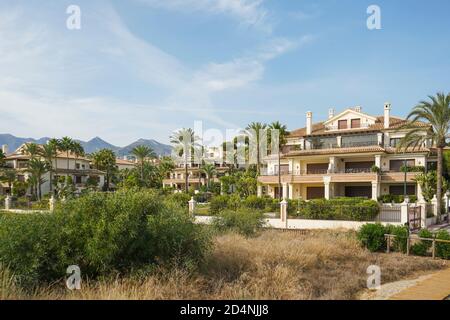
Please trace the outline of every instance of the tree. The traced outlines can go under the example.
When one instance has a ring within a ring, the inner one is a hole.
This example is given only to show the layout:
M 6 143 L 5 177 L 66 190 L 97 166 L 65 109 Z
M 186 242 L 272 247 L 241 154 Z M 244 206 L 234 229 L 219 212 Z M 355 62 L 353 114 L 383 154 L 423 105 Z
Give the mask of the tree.
M 209 191 L 210 186 L 210 182 L 211 178 L 213 178 L 217 171 L 215 165 L 208 163 L 207 163 L 201 169 L 204 174 L 205 172 L 206 178 L 206 183 L 207 191 Z
M 34 184 L 35 189 L 38 200 L 40 201 L 42 197 L 41 186 L 45 181 L 41 177 L 49 170 L 47 162 L 36 158 L 34 158 L 29 161 L 28 167 L 26 171 L 30 173 L 31 173 L 30 181 Z
M 450 126 L 450 94 L 438 93 L 436 96 L 429 96 L 430 101 L 421 101 L 410 113 L 406 119 L 412 121 L 401 128 L 412 128 L 400 142 L 398 149 L 404 149 L 411 147 L 414 149 L 423 145 L 430 141 L 433 147 L 437 148 L 437 184 L 436 188 L 438 220 L 440 221 L 442 192 L 443 158 L 443 149 L 447 144 L 448 133 Z M 424 135 L 423 130 L 417 126 L 419 121 L 427 123 L 430 127 Z
M 259 122 L 253 122 L 248 125 L 246 129 L 247 131 L 247 135 L 251 138 L 250 140 L 255 142 L 256 144 L 256 150 L 254 150 L 256 153 L 257 162 L 256 166 L 258 176 L 260 173 L 260 165 L 261 161 L 260 156 L 261 158 L 260 151 L 260 142 L 262 137 L 261 135 L 261 131 L 265 130 L 268 126 Z
M 436 171 L 433 170 L 426 173 L 423 172 L 417 175 L 414 180 L 420 185 L 424 199 L 428 202 L 432 199 L 437 192 L 436 185 L 437 187 L 437 175 Z M 443 179 L 442 186 L 442 193 L 446 193 L 448 189 L 448 181 L 445 179 Z
M 281 151 L 282 147 L 286 144 L 286 138 L 288 134 L 286 126 L 281 124 L 279 121 L 278 121 L 271 123 L 269 126 L 270 130 L 277 130 L 279 139 L 278 144 L 278 182 L 279 190 L 283 189 L 282 188 L 281 181 Z M 283 193 L 279 192 L 279 196 L 280 202 L 282 199 L 282 194 Z M 272 137 L 272 135 L 269 136 Z
M 149 158 L 153 158 L 157 156 L 155 154 L 151 148 L 145 145 L 140 145 L 135 147 L 131 150 L 131 154 L 135 156 L 137 159 L 139 163 L 140 171 L 140 176 L 141 180 L 144 180 L 144 162 Z
M 4 151 L 0 150 L 0 167 L 2 167 L 5 165 L 5 161 L 6 155 L 2 152 Z
M 71 151 L 74 153 L 75 157 L 75 168 L 77 164 L 77 162 L 79 157 L 81 157 L 85 155 L 84 149 L 80 142 L 76 141 L 73 141 L 72 146 L 72 147 Z
M 195 135 L 193 129 L 189 128 L 184 128 L 175 132 L 170 138 L 170 142 L 174 145 L 174 149 L 177 155 L 184 158 L 185 176 L 185 193 L 189 193 L 188 167 L 188 163 L 192 162 L 192 155 L 194 150 L 198 143 L 196 143 L 198 139 Z M 191 159 L 189 159 L 189 155 L 191 155 Z
M 39 152 L 40 155 L 44 158 L 47 163 L 48 168 L 50 176 L 49 186 L 50 193 L 54 192 L 53 191 L 53 160 L 58 161 L 56 160 L 57 154 L 57 146 L 54 141 L 50 140 L 48 143 L 43 145 Z
M 69 155 L 72 150 L 73 150 L 74 142 L 71 138 L 66 136 L 61 139 L 58 140 L 58 145 L 57 143 L 58 149 L 59 151 L 64 152 L 66 153 L 67 165 L 67 170 L 69 170 Z
M 105 179 L 105 183 L 103 188 L 105 191 L 109 191 L 110 182 L 112 176 L 117 169 L 116 163 L 116 159 L 115 155 L 113 151 L 109 149 L 101 149 L 91 155 L 93 163 L 97 170 L 105 171 L 106 174 Z
M 9 185 L 8 186 L 9 190 L 12 190 L 13 183 L 15 182 L 17 178 L 17 174 L 15 170 L 7 168 L 3 170 L 2 171 L 0 175 L 0 181 L 5 182 Z
M 26 143 L 25 146 L 24 150 L 26 154 L 30 156 L 31 159 L 33 159 L 37 156 L 39 155 L 40 149 L 39 145 L 38 145 L 35 143 Z

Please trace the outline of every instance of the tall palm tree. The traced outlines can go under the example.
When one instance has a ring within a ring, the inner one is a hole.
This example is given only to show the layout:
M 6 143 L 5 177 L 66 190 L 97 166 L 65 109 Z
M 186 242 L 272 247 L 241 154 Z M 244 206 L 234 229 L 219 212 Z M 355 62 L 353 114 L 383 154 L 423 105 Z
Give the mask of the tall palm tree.
M 278 132 L 279 139 L 278 144 L 278 185 L 280 192 L 282 187 L 281 182 L 281 151 L 282 147 L 286 144 L 286 140 L 288 133 L 286 125 L 283 125 L 278 121 L 274 122 L 272 122 L 269 126 L 270 130 L 277 130 Z M 282 199 L 282 194 L 283 193 L 279 192 L 279 196 L 280 202 Z
M 75 168 L 77 164 L 77 162 L 79 157 L 81 157 L 85 155 L 84 149 L 80 142 L 76 141 L 73 141 L 72 146 L 72 150 L 70 150 L 74 153 L 75 157 Z
M 35 143 L 26 143 L 25 146 L 24 150 L 26 154 L 27 154 L 33 159 L 37 156 L 39 155 L 40 149 L 39 145 Z
M 132 149 L 131 154 L 135 156 L 137 159 L 139 163 L 140 169 L 141 181 L 145 180 L 144 179 L 144 163 L 148 158 L 152 158 L 156 157 L 156 155 L 150 147 L 145 145 L 138 145 Z
M 0 167 L 3 167 L 5 163 L 5 161 L 6 155 L 2 152 L 4 151 L 0 150 Z
M 437 206 L 438 219 L 440 222 L 442 193 L 443 157 L 443 148 L 446 146 L 449 136 L 448 132 L 450 128 L 450 94 L 439 93 L 435 96 L 429 96 L 430 101 L 422 101 L 416 106 L 415 106 L 406 119 L 411 121 L 402 128 L 413 128 L 401 140 L 398 149 L 404 149 L 411 147 L 414 149 L 423 145 L 429 141 L 431 141 L 433 147 L 437 148 L 437 182 L 436 195 L 438 200 Z M 430 128 L 424 136 L 423 129 L 416 126 L 419 121 L 430 124 Z
M 50 179 L 49 183 L 50 185 L 49 190 L 51 194 L 53 190 L 53 162 L 54 158 L 56 163 L 57 160 L 56 158 L 57 156 L 57 146 L 54 142 L 50 141 L 46 144 L 44 144 L 40 150 L 40 154 L 45 160 L 47 162 L 49 174 L 50 174 Z
M 95 169 L 105 171 L 106 174 L 103 188 L 105 191 L 109 191 L 109 187 L 112 176 L 117 168 L 116 163 L 116 159 L 115 155 L 113 151 L 109 149 L 102 149 L 90 155 L 92 159 Z
M 192 159 L 192 155 L 190 160 L 189 158 L 189 154 L 193 155 L 192 154 L 193 149 L 197 146 L 197 142 L 198 138 L 195 135 L 193 129 L 189 128 L 183 128 L 173 133 L 170 138 L 170 142 L 174 145 L 174 149 L 178 156 L 184 156 L 185 178 L 185 191 L 187 194 L 189 189 L 188 184 L 189 183 L 188 176 L 188 164 Z
M 69 155 L 70 153 L 73 149 L 74 142 L 72 138 L 66 136 L 59 140 L 58 141 L 58 150 L 66 153 L 67 165 L 67 170 L 69 170 Z
M 35 185 L 36 194 L 39 201 L 40 201 L 42 197 L 41 186 L 44 181 L 43 181 L 42 177 L 47 171 L 48 173 L 48 163 L 45 161 L 41 161 L 40 159 L 34 158 L 29 161 L 29 165 L 28 166 L 27 171 L 31 173 L 32 177 L 31 176 L 31 181 L 33 181 Z
M 265 130 L 267 127 L 267 125 L 259 122 L 252 122 L 246 128 L 249 138 L 256 143 L 256 151 L 255 149 L 257 161 L 256 167 L 258 176 L 260 173 L 260 156 L 261 158 L 260 151 L 260 142 L 262 137 L 260 135 L 262 130 Z
M 205 173 L 206 177 L 206 183 L 207 191 L 209 191 L 210 186 L 210 182 L 211 178 L 213 178 L 217 171 L 215 165 L 210 163 L 206 163 L 202 168 L 202 172 Z
M 12 187 L 14 182 L 17 178 L 17 174 L 15 170 L 7 168 L 7 169 L 2 170 L 1 174 L 0 175 L 0 181 L 5 182 L 8 184 L 8 187 L 10 191 L 12 191 Z

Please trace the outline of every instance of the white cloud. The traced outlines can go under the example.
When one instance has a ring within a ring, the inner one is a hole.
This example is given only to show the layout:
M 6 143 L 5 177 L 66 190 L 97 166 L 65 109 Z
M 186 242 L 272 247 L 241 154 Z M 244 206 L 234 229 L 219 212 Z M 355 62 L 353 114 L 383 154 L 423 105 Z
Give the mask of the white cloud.
M 269 20 L 269 12 L 263 5 L 264 0 L 163 0 L 137 0 L 153 7 L 179 11 L 192 12 L 200 11 L 212 14 L 223 14 L 231 16 L 241 24 L 247 26 L 252 26 L 268 32 L 272 32 L 272 26 Z

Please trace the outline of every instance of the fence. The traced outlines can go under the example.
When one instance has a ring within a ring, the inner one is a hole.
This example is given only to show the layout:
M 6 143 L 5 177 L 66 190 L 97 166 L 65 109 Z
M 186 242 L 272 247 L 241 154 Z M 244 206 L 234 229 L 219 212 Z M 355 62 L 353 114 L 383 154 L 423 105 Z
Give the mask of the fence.
M 422 241 L 430 241 L 432 242 L 431 249 L 431 254 L 433 259 L 437 258 L 436 257 L 436 243 L 445 243 L 450 245 L 450 240 L 446 240 L 433 238 L 422 238 L 417 236 L 413 236 L 409 235 L 406 239 L 407 243 L 406 244 L 406 254 L 409 255 L 411 250 L 411 245 L 413 242 Z M 385 237 L 387 241 L 387 246 L 386 252 L 390 254 L 391 243 L 392 245 L 392 239 L 398 238 L 402 238 L 400 237 L 395 235 L 389 234 L 385 234 Z
M 386 222 L 399 223 L 402 221 L 401 212 L 401 206 L 399 205 L 382 205 L 380 208 L 380 212 L 376 219 L 376 221 L 382 222 Z

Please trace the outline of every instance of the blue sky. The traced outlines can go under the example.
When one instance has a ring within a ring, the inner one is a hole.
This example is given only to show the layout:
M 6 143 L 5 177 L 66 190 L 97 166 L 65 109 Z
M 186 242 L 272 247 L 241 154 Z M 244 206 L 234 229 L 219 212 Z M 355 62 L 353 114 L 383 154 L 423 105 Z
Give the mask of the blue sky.
M 229 0 L 103 0 L 39 1 L 2 0 L 0 4 L 0 92 L 1 132 L 34 137 L 67 135 L 86 140 L 97 135 L 116 145 L 125 145 L 139 138 L 153 138 L 166 143 L 171 132 L 179 127 L 193 127 L 195 120 L 202 120 L 204 129 L 238 129 L 253 121 L 271 122 L 279 119 L 291 130 L 305 125 L 305 111 L 313 111 L 315 120 L 323 120 L 331 106 L 338 111 L 358 104 L 368 113 L 381 115 L 384 101 L 392 102 L 394 115 L 403 116 L 420 100 L 439 91 L 449 92 L 450 86 L 450 2 L 446 0 L 415 1 L 397 0 L 325 0 L 321 1 Z M 74 3 L 82 9 L 81 30 L 67 30 L 66 25 L 66 7 Z M 381 8 L 382 30 L 367 30 L 367 6 L 375 4 Z

